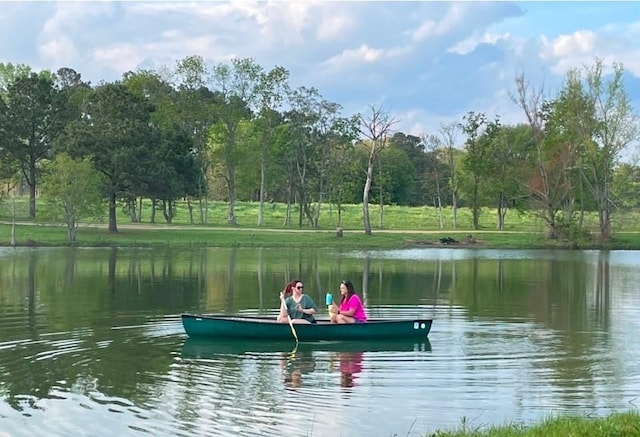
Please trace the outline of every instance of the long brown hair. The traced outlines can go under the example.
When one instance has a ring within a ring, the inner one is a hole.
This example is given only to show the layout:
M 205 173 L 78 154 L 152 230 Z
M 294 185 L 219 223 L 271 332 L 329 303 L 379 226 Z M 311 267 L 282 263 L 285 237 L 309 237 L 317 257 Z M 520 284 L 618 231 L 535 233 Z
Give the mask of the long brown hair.
M 340 282 L 342 283 L 341 284 L 345 285 L 348 291 L 346 295 L 342 297 L 341 302 L 342 303 L 348 301 L 351 296 L 355 294 L 354 285 L 350 282 L 352 281 L 344 280 Z
M 301 281 L 297 279 L 294 279 L 286 284 L 284 289 L 283 290 L 283 295 L 285 299 L 293 294 L 293 288 L 295 288 L 296 284 Z

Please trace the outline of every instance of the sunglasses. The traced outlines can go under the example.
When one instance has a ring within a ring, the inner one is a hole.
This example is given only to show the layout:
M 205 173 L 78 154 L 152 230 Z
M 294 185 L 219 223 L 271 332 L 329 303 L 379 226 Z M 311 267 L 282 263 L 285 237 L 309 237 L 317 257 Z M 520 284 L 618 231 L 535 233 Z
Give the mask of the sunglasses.
M 296 286 L 297 289 L 302 289 L 305 287 L 303 286 Z

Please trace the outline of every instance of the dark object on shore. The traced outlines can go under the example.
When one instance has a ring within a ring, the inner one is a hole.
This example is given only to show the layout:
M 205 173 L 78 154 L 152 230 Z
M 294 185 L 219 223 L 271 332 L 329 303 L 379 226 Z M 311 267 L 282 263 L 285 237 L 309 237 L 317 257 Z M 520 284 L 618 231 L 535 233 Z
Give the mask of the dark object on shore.
M 451 237 L 444 237 L 439 240 L 442 244 L 453 244 L 458 243 L 456 242 L 458 241 Z
M 336 236 L 340 238 L 344 237 L 343 236 L 343 228 L 339 227 L 336 230 Z

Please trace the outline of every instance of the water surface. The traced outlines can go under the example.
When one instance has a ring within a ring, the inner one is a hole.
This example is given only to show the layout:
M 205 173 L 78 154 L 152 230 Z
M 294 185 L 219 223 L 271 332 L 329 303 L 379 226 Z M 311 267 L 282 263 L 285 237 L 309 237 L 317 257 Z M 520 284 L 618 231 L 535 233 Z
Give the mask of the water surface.
M 0 432 L 10 436 L 186 435 L 418 435 L 459 425 L 463 421 L 474 427 L 511 422 L 529 423 L 551 415 L 577 414 L 595 416 L 637 408 L 640 391 L 640 353 L 636 336 L 640 329 L 640 253 L 635 251 L 517 251 L 434 249 L 335 253 L 327 250 L 234 249 L 4 249 L 0 249 Z M 312 344 L 196 341 L 185 337 L 178 315 L 184 311 L 275 315 L 279 292 L 287 278 L 303 278 L 306 290 L 322 307 L 325 291 L 335 292 L 341 279 L 351 279 L 364 298 L 371 317 L 427 317 L 435 319 L 429 338 L 422 341 L 371 342 L 354 344 L 324 342 Z

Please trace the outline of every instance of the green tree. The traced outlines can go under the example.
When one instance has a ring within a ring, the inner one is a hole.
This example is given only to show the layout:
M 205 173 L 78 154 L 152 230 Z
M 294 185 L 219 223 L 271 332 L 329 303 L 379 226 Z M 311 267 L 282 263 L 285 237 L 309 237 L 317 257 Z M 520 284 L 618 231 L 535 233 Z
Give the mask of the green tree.
M 175 201 L 180 198 L 194 195 L 202 183 L 202 176 L 201 169 L 197 162 L 192 137 L 175 125 L 164 127 L 161 132 L 161 137 L 158 143 L 151 152 L 151 164 L 146 175 L 146 192 L 152 200 L 154 206 L 152 214 L 155 213 L 157 200 L 162 203 L 162 212 L 166 223 L 172 223 L 175 213 Z M 153 215 L 151 220 L 153 223 L 155 219 Z
M 497 131 L 492 141 L 489 142 L 489 149 L 487 159 L 488 171 L 484 188 L 485 193 L 493 202 L 497 214 L 496 229 L 505 230 L 505 219 L 508 209 L 518 206 L 526 195 L 523 184 L 521 183 L 523 174 L 528 170 L 534 149 L 533 141 L 530 126 L 522 124 L 514 126 L 500 126 Z
M 595 64 L 584 68 L 584 76 L 577 69 L 568 74 L 566 87 L 575 91 L 581 97 L 572 101 L 576 104 L 565 114 L 574 119 L 572 126 L 576 130 L 575 134 L 581 139 L 579 149 L 588 188 L 592 195 L 598 212 L 600 236 L 601 241 L 606 242 L 612 237 L 611 218 L 614 205 L 614 195 L 612 187 L 615 168 L 619 163 L 622 154 L 629 145 L 640 138 L 640 129 L 638 116 L 634 111 L 624 85 L 624 70 L 622 64 L 613 64 L 613 73 L 609 81 L 604 80 L 602 60 L 596 60 Z
M 443 201 L 446 195 L 447 182 L 449 178 L 445 157 L 446 151 L 442 141 L 442 137 L 437 135 L 425 135 L 422 139 L 422 144 L 425 149 L 424 158 L 425 164 L 420 177 L 420 187 L 423 192 L 423 202 L 420 203 L 424 205 L 429 198 L 431 204 L 437 209 L 438 223 L 440 229 L 444 228 L 443 209 Z
M 259 135 L 260 167 L 259 205 L 257 223 L 258 227 L 263 225 L 263 214 L 267 183 L 266 181 L 271 153 L 271 146 L 273 143 L 274 132 L 278 125 L 282 124 L 282 116 L 279 112 L 289 89 L 288 78 L 289 80 L 289 71 L 281 67 L 276 67 L 268 72 L 264 72 L 260 73 L 257 89 L 257 117 L 255 127 Z
M 499 120 L 492 121 L 488 121 L 485 114 L 471 111 L 464 117 L 465 123 L 460 127 L 467 136 L 465 144 L 465 153 L 462 160 L 463 165 L 469 177 L 468 179 L 467 190 L 472 212 L 472 225 L 474 230 L 479 229 L 479 220 L 482 204 L 482 197 L 483 191 L 481 187 L 490 173 L 491 169 L 488 163 L 492 141 L 494 140 L 500 126 Z
M 452 224 L 453 230 L 457 228 L 458 195 L 459 189 L 458 172 L 456 163 L 459 161 L 460 152 L 456 147 L 457 136 L 460 124 L 453 122 L 446 124 L 442 124 L 439 129 L 439 134 L 444 150 L 449 170 L 449 175 L 448 184 L 451 194 L 452 216 Z
M 238 141 L 238 127 L 242 120 L 250 120 L 252 115 L 251 109 L 256 100 L 259 89 L 260 79 L 263 69 L 251 58 L 233 58 L 230 63 L 222 63 L 215 66 L 213 72 L 213 77 L 217 93 L 221 100 L 216 109 L 216 115 L 219 120 L 210 138 L 220 153 L 224 164 L 224 177 L 227 189 L 228 213 L 228 223 L 234 225 L 238 223 L 235 215 L 236 179 L 235 173 L 238 159 L 241 154 L 237 153 Z
M 294 196 L 299 204 L 298 219 L 298 226 L 302 227 L 304 214 L 311 223 L 311 216 L 309 207 L 312 197 L 310 179 L 314 178 L 318 143 L 314 139 L 314 126 L 318 119 L 317 106 L 322 97 L 316 88 L 299 87 L 288 94 L 288 102 L 291 109 L 285 113 L 284 120 L 288 127 L 287 132 L 287 146 L 284 158 L 287 165 L 287 197 L 288 209 L 290 209 Z
M 152 161 L 151 150 L 159 141 L 159 134 L 151 122 L 151 115 L 154 109 L 148 100 L 133 93 L 121 82 L 102 84 L 93 90 L 83 104 L 83 117 L 67 125 L 59 143 L 60 150 L 65 150 L 74 158 L 91 157 L 94 167 L 106 177 L 106 191 L 109 203 L 109 232 L 118 233 L 116 217 L 116 202 L 120 196 L 126 196 L 133 192 L 137 192 L 144 176 L 149 172 Z
M 195 152 L 196 160 L 200 168 L 199 173 L 203 175 L 195 195 L 187 197 L 187 204 L 189 212 L 190 223 L 194 224 L 192 197 L 197 198 L 201 224 L 206 224 L 208 220 L 208 208 L 207 197 L 209 193 L 210 173 L 212 165 L 212 159 L 208 144 L 210 128 L 217 119 L 215 108 L 220 102 L 220 95 L 214 94 L 206 85 L 210 72 L 201 56 L 192 55 L 179 60 L 176 65 L 173 75 L 177 89 L 175 105 L 176 117 L 175 121 L 182 130 L 192 136 Z
M 77 238 L 77 233 L 81 220 L 86 219 L 100 220 L 104 212 L 104 198 L 102 190 L 104 186 L 103 176 L 95 170 L 89 158 L 75 160 L 65 153 L 61 153 L 46 166 L 46 170 L 43 176 L 41 186 L 43 196 L 52 207 L 50 211 L 54 219 L 61 219 L 67 227 L 69 241 L 74 242 Z
M 0 63 L 0 96 L 6 96 L 9 86 L 13 84 L 19 77 L 25 77 L 30 75 L 32 71 L 31 66 L 24 64 Z
M 51 74 L 44 72 L 39 74 L 33 73 L 27 75 L 19 76 L 8 86 L 6 100 L 6 111 L 1 120 L 7 137 L 4 142 L 3 153 L 8 158 L 18 163 L 29 187 L 29 218 L 34 219 L 36 215 L 36 192 L 40 170 L 39 164 L 42 159 L 49 157 L 53 142 L 62 129 L 61 116 L 63 100 L 54 84 Z
M 396 132 L 389 138 L 389 147 L 398 149 L 404 153 L 410 161 L 413 167 L 412 173 L 416 179 L 411 182 L 411 187 L 412 191 L 407 198 L 409 205 L 423 205 L 425 201 L 422 181 L 431 163 L 429 157 L 426 153 L 426 147 L 425 138 L 412 135 L 407 135 L 401 132 Z

